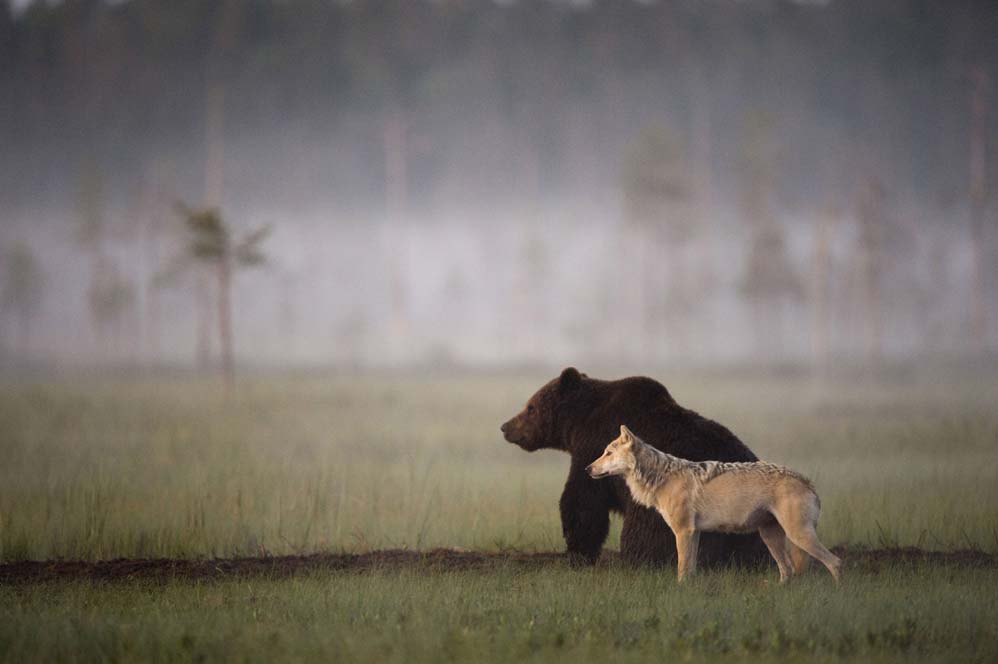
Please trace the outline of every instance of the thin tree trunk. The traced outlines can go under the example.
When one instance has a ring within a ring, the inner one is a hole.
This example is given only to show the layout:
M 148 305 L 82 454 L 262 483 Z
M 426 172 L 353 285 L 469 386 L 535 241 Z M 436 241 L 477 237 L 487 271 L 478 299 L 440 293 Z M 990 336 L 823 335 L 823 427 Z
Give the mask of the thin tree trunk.
M 297 358 L 297 309 L 295 305 L 296 301 L 297 282 L 288 276 L 281 280 L 281 298 L 279 303 L 280 319 L 280 328 L 285 356 L 293 360 Z
M 138 281 L 140 301 L 138 309 L 139 315 L 140 363 L 147 366 L 155 361 L 158 355 L 159 322 L 158 317 L 158 290 L 151 272 L 160 264 L 157 245 L 158 215 L 156 208 L 157 198 L 155 194 L 159 186 L 160 173 L 154 162 L 153 167 L 147 169 L 143 177 L 140 196 L 136 213 L 140 223 L 140 233 L 139 242 L 140 248 Z
M 107 295 L 105 290 L 117 274 L 111 260 L 104 255 L 102 249 L 98 248 L 93 255 L 91 288 L 90 297 L 91 316 L 99 363 L 105 363 L 115 358 L 112 348 L 115 344 L 113 337 L 112 321 L 108 319 L 106 310 L 102 310 L 103 304 L 102 300 Z
M 231 266 L 227 256 L 220 261 L 217 269 L 218 285 L 218 326 L 221 355 L 221 364 L 224 383 L 227 394 L 231 394 L 234 383 L 234 366 L 231 312 Z
M 826 210 L 821 212 L 815 234 L 812 261 L 812 298 L 813 310 L 812 333 L 812 350 L 813 358 L 819 374 L 824 375 L 828 367 L 829 345 L 829 323 L 830 295 L 829 290 L 831 265 L 830 250 L 832 225 L 834 212 Z
M 388 231 L 389 255 L 389 296 L 394 331 L 400 341 L 408 334 L 408 321 L 405 260 L 408 252 L 408 240 L 406 235 L 405 218 L 408 207 L 408 130 L 404 110 L 396 103 L 392 103 L 386 113 L 383 128 L 383 144 L 385 164 L 386 205 L 389 227 Z
M 871 365 L 879 361 L 880 342 L 879 337 L 880 324 L 879 295 L 879 290 L 875 274 L 875 260 L 872 249 L 867 246 L 861 246 L 859 258 L 861 313 L 864 323 L 864 346 L 867 363 Z
M 971 73 L 971 120 L 970 175 L 971 216 L 970 225 L 973 266 L 970 309 L 970 334 L 974 350 L 981 352 L 986 349 L 987 337 L 987 277 L 986 242 L 984 220 L 987 195 L 986 160 L 986 135 L 988 106 L 986 96 L 990 82 L 987 72 L 982 67 L 976 67 Z
M 871 178 L 858 194 L 857 209 L 857 218 L 859 225 L 859 234 L 857 251 L 860 311 L 864 326 L 865 358 L 870 369 L 882 362 L 884 308 L 882 281 L 885 268 L 885 238 L 887 221 L 884 211 L 884 191 L 877 178 Z
M 224 139 L 225 93 L 224 85 L 219 82 L 209 82 L 206 92 L 205 125 L 205 148 L 204 199 L 207 206 L 217 207 L 221 205 L 224 179 L 224 154 L 225 150 Z
M 143 327 L 144 334 L 143 353 L 147 363 L 155 364 L 159 360 L 160 348 L 160 293 L 159 289 L 152 279 L 147 277 L 144 284 L 145 294 L 144 298 Z M 152 258 L 148 265 L 158 265 L 158 258 Z M 158 252 L 152 251 L 149 255 L 156 256 Z
M 713 219 L 714 185 L 711 158 L 713 147 L 713 131 L 710 111 L 711 107 L 710 85 L 706 73 L 701 65 L 696 64 L 692 67 L 689 77 L 691 107 L 692 167 L 696 204 L 701 212 L 701 217 L 698 221 L 705 222 L 707 234 L 712 237 Z M 714 244 L 710 242 L 706 244 L 708 251 Z
M 103 328 L 100 319 L 95 298 L 98 292 L 98 287 L 101 277 L 102 263 L 99 250 L 92 248 L 90 258 L 90 277 L 89 288 L 87 293 L 92 342 L 94 354 L 98 364 L 104 360 L 105 345 L 102 332 Z
M 237 0 L 227 0 L 221 7 L 210 52 L 207 58 L 205 76 L 205 106 L 204 117 L 205 125 L 204 202 L 207 207 L 220 208 L 222 204 L 224 181 L 225 159 L 225 95 L 224 70 L 227 56 L 231 53 L 236 36 L 241 5 Z M 198 311 L 198 364 L 203 367 L 208 366 L 210 358 L 211 307 L 208 275 L 199 274 L 197 283 Z M 222 341 L 222 366 L 224 371 L 228 360 L 224 356 L 226 343 Z M 223 307 L 221 300 L 227 293 L 219 292 L 217 296 L 219 309 Z
M 206 206 L 218 208 L 221 203 L 224 174 L 224 85 L 212 80 L 210 75 L 205 98 L 205 128 L 204 199 Z M 211 293 L 207 276 L 200 273 L 196 278 L 197 318 L 197 364 L 203 371 L 211 364 L 211 301 Z M 223 296 L 219 292 L 218 299 Z
M 27 313 L 22 313 L 18 315 L 18 334 L 19 338 L 17 343 L 20 362 L 26 362 L 29 358 L 32 350 L 31 337 L 32 325 L 31 314 Z
M 865 323 L 865 346 L 867 363 L 871 366 L 879 364 L 882 358 L 882 305 L 879 279 L 877 275 L 877 261 L 871 248 L 867 247 L 861 249 L 861 266 L 862 310 Z
M 640 337 L 641 341 L 639 361 L 648 361 L 650 357 L 654 335 L 654 322 L 652 312 L 653 293 L 655 289 L 652 283 L 651 255 L 652 232 L 645 225 L 641 225 L 639 233 L 639 244 L 637 251 L 639 278 L 638 284 L 639 288 L 639 305 Z
M 198 268 L 194 286 L 195 292 L 197 314 L 196 319 L 196 353 L 197 365 L 201 371 L 207 370 L 211 363 L 211 332 L 210 317 L 211 302 L 209 284 L 207 276 L 202 269 Z
M 697 302 L 713 288 L 714 280 L 716 247 L 722 244 L 718 241 L 714 207 L 715 189 L 712 165 L 713 141 L 714 130 L 711 115 L 712 97 L 711 82 L 701 61 L 697 57 L 689 70 L 691 117 L 693 192 L 695 197 L 692 208 L 701 237 L 695 239 L 691 242 L 694 258 L 688 270 L 688 278 L 695 282 L 695 291 L 686 295 L 693 302 Z M 696 346 L 693 350 L 701 351 L 716 342 L 706 334 L 700 335 L 690 334 L 690 324 L 686 322 L 685 335 L 691 343 L 684 342 L 686 349 Z M 705 331 L 714 329 L 713 320 L 701 321 L 709 324 Z M 710 308 L 704 308 L 699 314 L 709 313 Z M 699 343 L 693 342 L 699 336 Z M 690 318 L 694 314 L 691 307 Z

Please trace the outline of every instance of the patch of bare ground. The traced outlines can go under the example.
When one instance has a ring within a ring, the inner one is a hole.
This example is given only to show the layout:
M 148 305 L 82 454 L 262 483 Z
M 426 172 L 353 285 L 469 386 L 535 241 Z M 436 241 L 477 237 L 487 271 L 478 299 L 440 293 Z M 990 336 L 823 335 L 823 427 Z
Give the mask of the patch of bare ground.
M 193 560 L 185 559 L 119 559 L 95 562 L 58 560 L 0 563 L 0 584 L 14 585 L 83 580 L 102 582 L 133 580 L 164 582 L 175 580 L 218 580 L 253 577 L 279 578 L 319 571 L 365 572 L 375 570 L 419 569 L 429 571 L 489 570 L 502 567 L 532 570 L 548 566 L 569 564 L 565 554 L 553 552 L 482 552 L 440 548 L 426 551 L 384 550 L 365 553 L 295 555 Z M 879 549 L 838 547 L 833 550 L 852 567 L 874 572 L 899 564 L 923 564 L 970 567 L 998 567 L 998 556 L 977 550 L 931 551 L 912 547 Z M 598 565 L 606 567 L 619 563 L 617 552 L 605 552 Z

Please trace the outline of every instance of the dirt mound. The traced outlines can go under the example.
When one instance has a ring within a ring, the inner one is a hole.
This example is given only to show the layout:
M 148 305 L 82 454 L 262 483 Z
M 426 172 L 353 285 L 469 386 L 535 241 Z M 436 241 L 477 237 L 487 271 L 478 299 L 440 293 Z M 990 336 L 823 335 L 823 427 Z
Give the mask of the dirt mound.
M 998 555 L 970 549 L 964 549 L 949 551 L 938 551 L 926 550 L 914 547 L 903 547 L 879 549 L 864 549 L 849 547 L 834 547 L 833 552 L 845 559 L 850 566 L 875 570 L 885 566 L 916 563 L 968 567 L 983 567 L 998 566 Z
M 378 569 L 472 570 L 511 567 L 528 570 L 556 564 L 567 565 L 568 561 L 564 553 L 546 552 L 510 552 L 492 553 L 447 549 L 435 549 L 430 551 L 386 550 L 355 554 L 316 554 L 308 555 L 195 560 L 173 559 L 120 559 L 94 562 L 76 561 L 28 561 L 0 564 L 0 583 L 9 585 L 78 580 L 106 581 L 147 580 L 163 582 L 171 580 L 215 580 L 250 577 L 280 578 L 313 571 L 336 571 L 363 572 Z M 941 552 L 910 548 L 878 549 L 869 550 L 838 547 L 834 552 L 844 558 L 849 566 L 876 571 L 885 566 L 914 563 L 977 567 L 998 565 L 998 556 L 974 550 Z M 601 567 L 617 564 L 616 552 L 605 552 L 600 561 Z
M 283 577 L 305 572 L 338 570 L 362 572 L 377 569 L 419 568 L 449 570 L 466 570 L 511 565 L 524 568 L 535 568 L 567 559 L 561 553 L 490 553 L 445 549 L 435 549 L 429 551 L 385 550 L 356 554 L 322 554 L 193 560 L 183 559 L 118 559 L 94 562 L 76 561 L 24 561 L 0 565 L 0 583 L 34 583 L 59 580 L 84 579 L 107 581 L 130 579 L 168 580 L 173 579 L 221 579 L 260 576 Z

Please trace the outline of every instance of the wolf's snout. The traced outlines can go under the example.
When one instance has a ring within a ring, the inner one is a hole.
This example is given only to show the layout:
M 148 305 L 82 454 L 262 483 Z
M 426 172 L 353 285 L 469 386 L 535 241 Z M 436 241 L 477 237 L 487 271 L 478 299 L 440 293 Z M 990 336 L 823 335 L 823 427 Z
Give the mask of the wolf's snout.
M 506 422 L 501 425 L 500 429 L 503 434 L 507 434 L 509 426 L 509 422 Z

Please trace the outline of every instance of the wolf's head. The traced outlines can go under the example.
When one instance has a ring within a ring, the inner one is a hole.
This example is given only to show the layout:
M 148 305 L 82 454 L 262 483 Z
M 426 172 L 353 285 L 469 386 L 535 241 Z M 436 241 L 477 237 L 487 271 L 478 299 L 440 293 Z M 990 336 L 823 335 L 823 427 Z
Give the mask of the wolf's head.
M 630 431 L 626 425 L 621 425 L 620 436 L 611 442 L 606 448 L 602 456 L 588 466 L 587 471 L 592 478 L 597 479 L 617 475 L 622 475 L 634 469 L 636 464 L 635 453 L 635 446 L 641 444 L 641 440 Z

